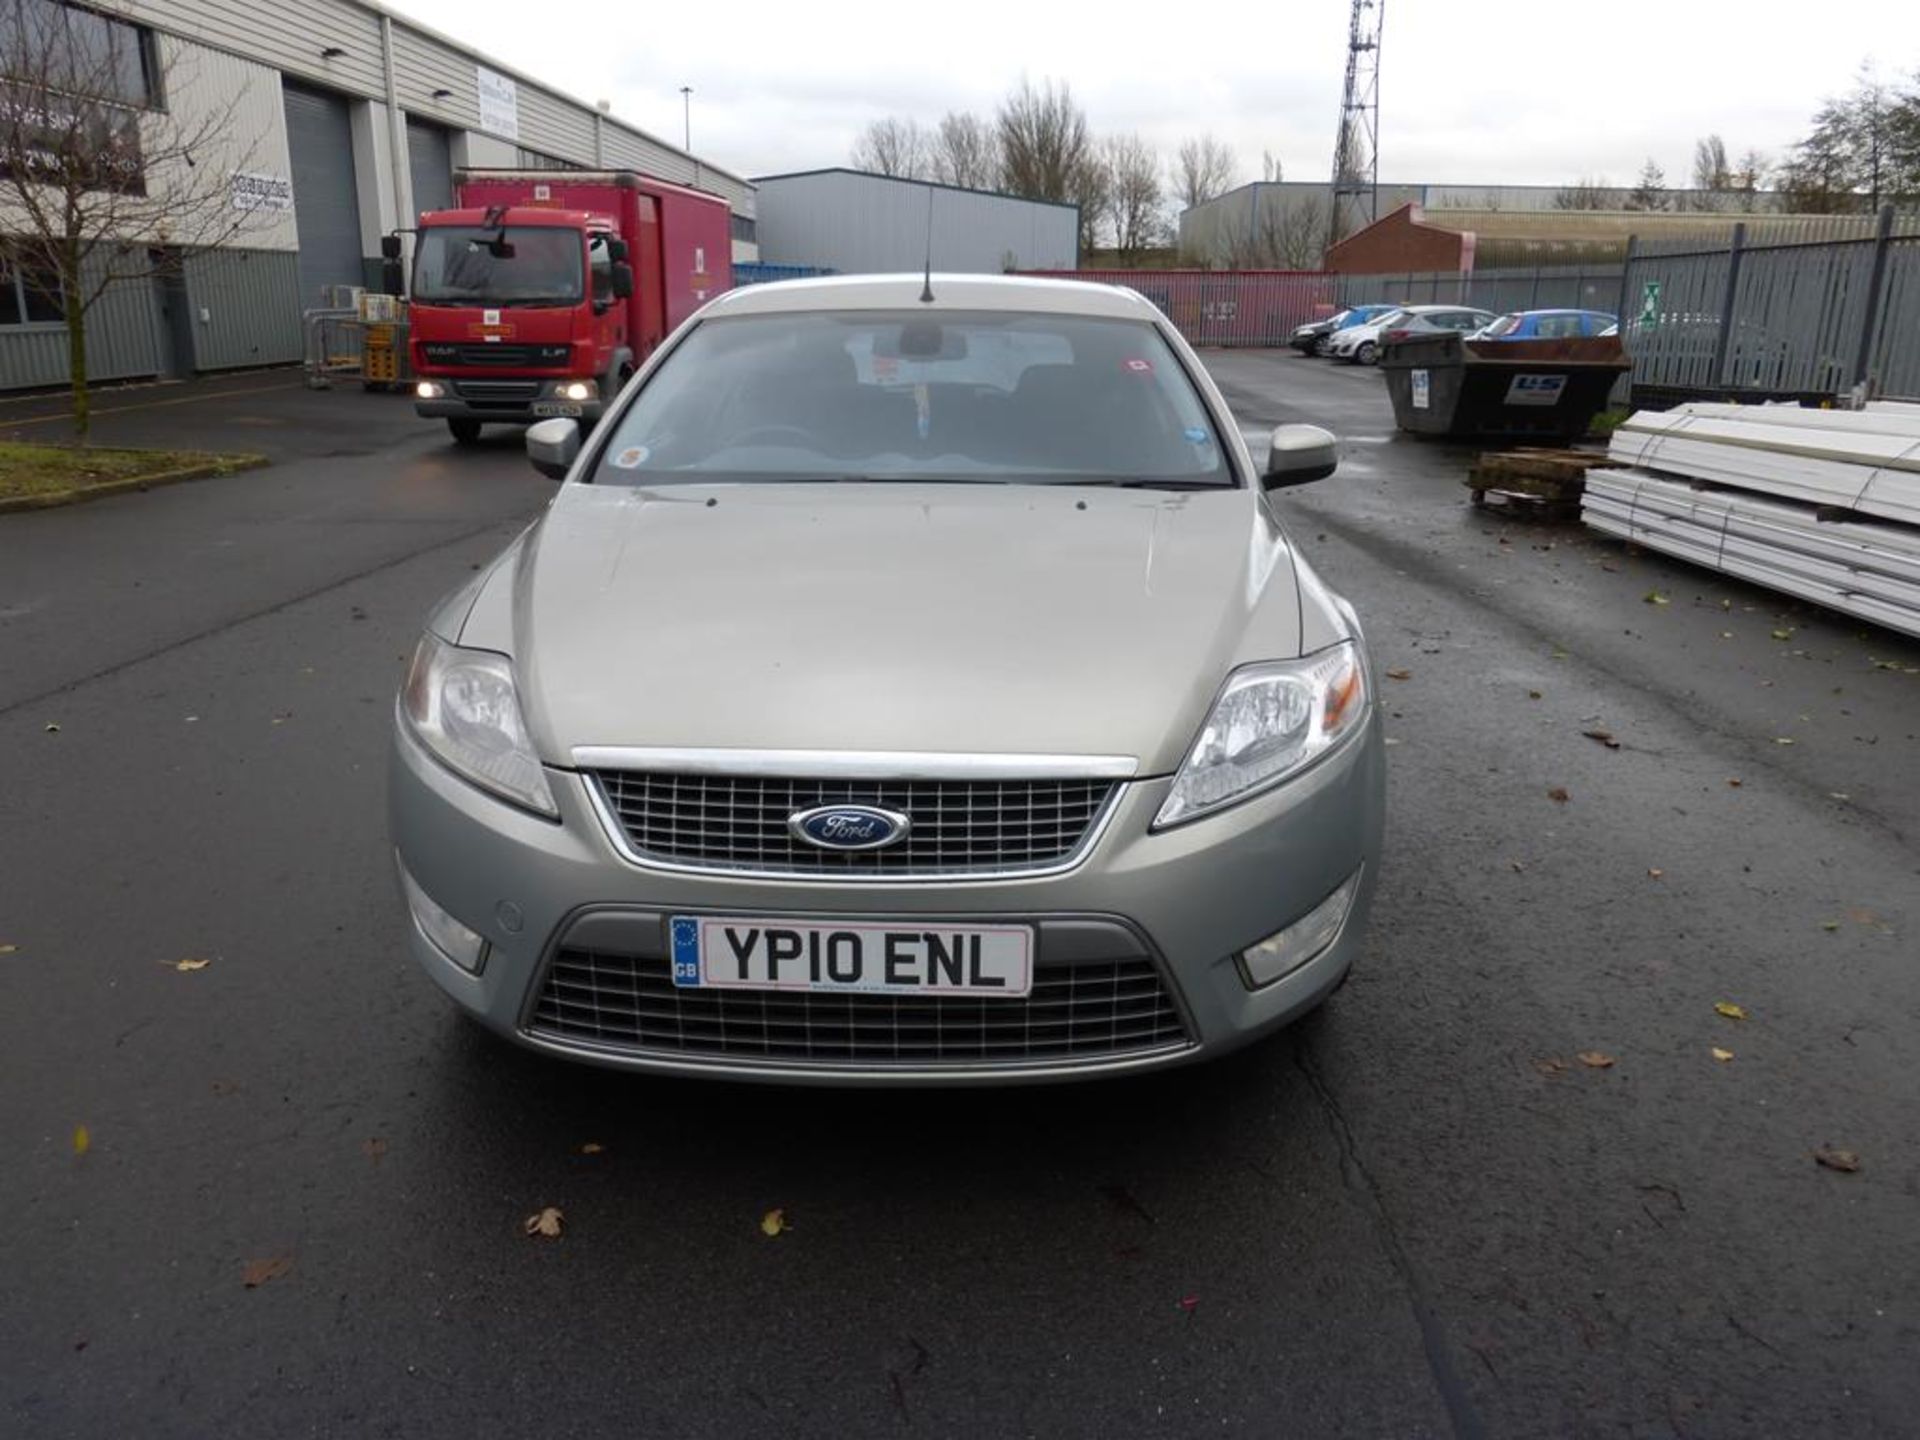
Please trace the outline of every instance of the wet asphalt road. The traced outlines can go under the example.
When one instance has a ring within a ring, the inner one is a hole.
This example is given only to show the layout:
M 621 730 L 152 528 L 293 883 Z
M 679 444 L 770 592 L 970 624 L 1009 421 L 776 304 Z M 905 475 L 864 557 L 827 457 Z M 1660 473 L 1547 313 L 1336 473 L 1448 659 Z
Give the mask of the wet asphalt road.
M 578 1435 L 1896 1436 L 1920 1431 L 1920 646 L 1581 533 L 1469 510 L 1456 453 L 1394 439 L 1376 375 L 1272 355 L 1209 356 L 1248 428 L 1316 418 L 1346 439 L 1343 474 L 1281 501 L 1302 550 L 1362 611 L 1392 722 L 1391 836 L 1367 960 L 1322 1016 L 1218 1066 L 1137 1081 L 988 1095 L 794 1093 L 619 1077 L 518 1054 L 461 1024 L 405 959 L 383 828 L 383 752 L 393 690 L 424 611 L 534 514 L 547 493 L 511 441 L 458 454 L 393 399 L 281 389 L 108 417 L 106 438 L 210 440 L 209 409 L 275 451 L 272 470 L 0 522 L 0 943 L 0 1415 L 5 1436 Z M 524 1239 L 522 1218 L 548 1204 L 566 1212 L 563 1240 Z M 1860 1153 L 1857 1175 L 1818 1168 L 1809 1152 L 1828 1142 Z M 777 1206 L 793 1229 L 769 1240 L 758 1221 Z

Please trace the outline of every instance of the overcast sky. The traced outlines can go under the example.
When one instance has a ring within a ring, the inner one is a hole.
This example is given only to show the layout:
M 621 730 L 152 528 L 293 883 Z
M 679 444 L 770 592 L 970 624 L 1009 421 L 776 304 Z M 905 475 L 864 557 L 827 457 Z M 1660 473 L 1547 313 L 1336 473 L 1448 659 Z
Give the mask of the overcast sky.
M 692 141 L 696 153 L 745 176 L 844 164 L 855 136 L 870 119 L 904 113 L 931 123 L 949 108 L 990 112 L 1021 75 L 1069 81 L 1096 131 L 1134 130 L 1169 154 L 1183 137 L 1211 129 L 1238 151 L 1243 179 L 1258 178 L 1263 149 L 1277 155 L 1289 179 L 1323 178 L 1329 171 L 1345 61 L 1348 0 L 1224 0 L 1151 7 L 1160 19 L 1126 20 L 1127 7 L 1028 3 L 780 3 L 566 5 L 545 14 L 521 0 L 390 0 L 394 7 L 585 101 L 611 100 L 616 116 L 677 143 L 682 133 L 681 86 L 692 85 Z M 1920 64 L 1920 4 L 1912 0 L 1745 0 L 1388 0 L 1381 70 L 1381 180 L 1409 182 L 1560 184 L 1589 173 L 1629 184 L 1648 155 L 1664 166 L 1670 184 L 1685 183 L 1695 137 L 1718 131 L 1735 159 L 1750 145 L 1776 155 L 1802 132 L 1822 96 L 1844 90 L 1866 60 L 1887 80 L 1906 80 Z

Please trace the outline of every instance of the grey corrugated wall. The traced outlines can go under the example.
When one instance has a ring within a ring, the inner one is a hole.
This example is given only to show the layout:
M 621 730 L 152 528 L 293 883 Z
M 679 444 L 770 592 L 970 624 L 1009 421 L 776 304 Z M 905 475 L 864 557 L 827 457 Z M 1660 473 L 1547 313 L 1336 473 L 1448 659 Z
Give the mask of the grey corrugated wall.
M 157 339 L 158 321 L 151 282 L 141 277 L 111 286 L 89 312 L 87 324 L 89 378 L 100 381 L 151 375 L 159 370 Z M 67 331 L 63 325 L 32 325 L 28 326 L 0 326 L 0 390 L 64 384 L 68 377 Z M 98 255 L 86 268 L 90 278 L 106 273 L 107 258 Z
M 186 281 L 193 322 L 195 366 L 199 371 L 300 361 L 303 353 L 298 258 L 293 252 L 228 250 L 200 251 L 186 261 Z M 204 308 L 208 319 L 199 319 Z
M 998 273 L 1005 269 L 1071 269 L 1077 264 L 1078 212 L 1076 208 L 844 171 L 758 179 L 757 232 L 763 262 L 825 267 L 845 274 L 919 271 L 926 259 L 929 237 L 928 196 L 932 194 L 932 263 L 935 270 L 965 273 Z

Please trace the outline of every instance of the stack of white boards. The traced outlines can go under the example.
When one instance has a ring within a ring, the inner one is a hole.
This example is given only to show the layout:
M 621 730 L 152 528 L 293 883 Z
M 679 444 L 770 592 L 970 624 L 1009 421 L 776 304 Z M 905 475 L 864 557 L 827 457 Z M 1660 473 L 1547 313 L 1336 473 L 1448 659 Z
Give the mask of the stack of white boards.
M 1608 453 L 1614 468 L 1589 470 L 1582 504 L 1585 523 L 1609 534 L 1920 637 L 1920 404 L 1877 402 L 1860 411 L 1815 410 L 1785 405 L 1688 404 L 1667 412 L 1637 412 L 1614 432 Z

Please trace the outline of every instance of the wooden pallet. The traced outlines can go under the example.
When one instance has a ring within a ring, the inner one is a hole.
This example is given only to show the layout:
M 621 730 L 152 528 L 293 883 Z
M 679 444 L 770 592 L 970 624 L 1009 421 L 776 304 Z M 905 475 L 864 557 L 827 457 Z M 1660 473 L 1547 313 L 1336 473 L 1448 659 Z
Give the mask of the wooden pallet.
M 1588 469 L 1610 463 L 1605 452 L 1520 447 L 1514 450 L 1482 453 L 1464 481 L 1472 493 L 1472 503 L 1482 506 L 1495 499 L 1507 508 L 1526 509 L 1540 515 L 1556 518 L 1577 514 Z

